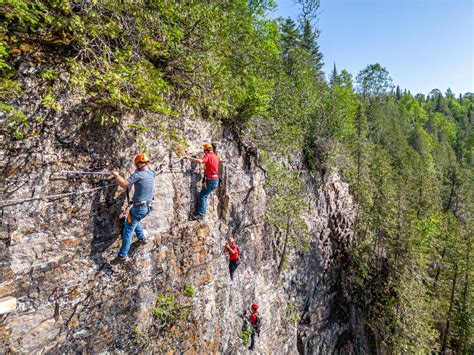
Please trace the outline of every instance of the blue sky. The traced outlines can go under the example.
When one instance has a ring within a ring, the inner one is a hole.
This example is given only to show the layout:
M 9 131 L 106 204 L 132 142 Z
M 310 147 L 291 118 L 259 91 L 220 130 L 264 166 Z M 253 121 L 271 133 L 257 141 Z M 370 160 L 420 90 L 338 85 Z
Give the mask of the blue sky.
M 320 48 L 324 56 L 326 74 L 331 73 L 334 61 L 339 71 L 345 68 L 355 76 L 358 72 L 369 64 L 378 63 L 387 68 L 390 73 L 395 85 L 408 89 L 414 94 L 419 93 L 427 94 L 432 89 L 437 88 L 444 92 L 450 87 L 456 94 L 474 91 L 474 0 L 321 0 L 318 23 L 321 33 L 319 40 Z M 291 0 L 276 0 L 278 8 L 271 16 L 297 17 L 300 8 Z

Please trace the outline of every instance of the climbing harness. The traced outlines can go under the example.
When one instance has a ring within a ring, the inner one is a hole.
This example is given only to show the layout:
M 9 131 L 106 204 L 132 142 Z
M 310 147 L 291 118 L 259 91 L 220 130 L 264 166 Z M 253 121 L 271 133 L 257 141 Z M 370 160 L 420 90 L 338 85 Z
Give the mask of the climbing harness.
M 39 201 L 39 200 L 44 201 L 55 199 L 59 199 L 64 198 L 70 196 L 84 194 L 93 192 L 97 191 L 114 186 L 117 184 L 113 183 L 109 184 L 99 187 L 85 190 L 60 194 L 44 196 L 32 197 L 33 198 L 20 199 L 4 200 L 2 205 L 0 205 L 0 208 L 26 203 L 26 202 Z
M 131 200 L 130 199 L 129 193 L 130 191 L 128 187 L 126 189 L 126 203 L 122 208 L 119 218 L 123 218 L 127 217 L 128 219 L 128 223 L 131 224 L 131 220 L 130 211 L 132 207 L 133 204 Z

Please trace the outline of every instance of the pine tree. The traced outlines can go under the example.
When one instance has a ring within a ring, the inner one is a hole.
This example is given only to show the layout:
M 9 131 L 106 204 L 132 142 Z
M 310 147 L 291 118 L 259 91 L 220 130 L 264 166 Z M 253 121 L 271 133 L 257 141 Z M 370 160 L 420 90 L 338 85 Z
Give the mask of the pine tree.
M 300 39 L 300 35 L 296 27 L 295 22 L 291 18 L 287 18 L 280 26 L 281 36 L 281 52 L 283 67 L 286 73 L 291 76 L 294 70 L 294 66 L 296 61 L 296 52 Z
M 402 96 L 402 94 L 399 86 L 397 84 L 396 89 L 396 99 L 399 100 Z
M 336 65 L 334 62 L 333 69 L 330 76 L 329 83 L 331 87 L 337 86 L 341 84 L 341 81 L 339 76 L 337 72 Z
M 322 75 L 322 69 L 324 64 L 323 59 L 323 55 L 319 48 L 317 41 L 320 32 L 316 29 L 314 29 L 309 19 L 306 16 L 302 21 L 301 25 L 302 29 L 301 46 L 309 52 L 311 56 L 311 61 L 318 75 Z

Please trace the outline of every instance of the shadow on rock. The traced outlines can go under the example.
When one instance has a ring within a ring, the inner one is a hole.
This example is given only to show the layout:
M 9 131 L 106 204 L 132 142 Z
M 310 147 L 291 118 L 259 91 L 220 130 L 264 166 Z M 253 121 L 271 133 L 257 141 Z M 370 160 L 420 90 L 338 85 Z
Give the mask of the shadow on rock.
M 121 208 L 124 202 L 125 197 L 124 193 L 117 201 L 114 196 L 117 188 L 114 188 L 106 189 L 95 195 L 91 207 L 90 219 L 92 219 L 93 229 L 93 237 L 91 243 L 91 253 L 90 255 L 98 267 L 100 269 L 104 268 L 104 265 L 107 261 L 102 254 L 118 239 L 121 238 L 123 222 L 123 218 L 120 218 Z

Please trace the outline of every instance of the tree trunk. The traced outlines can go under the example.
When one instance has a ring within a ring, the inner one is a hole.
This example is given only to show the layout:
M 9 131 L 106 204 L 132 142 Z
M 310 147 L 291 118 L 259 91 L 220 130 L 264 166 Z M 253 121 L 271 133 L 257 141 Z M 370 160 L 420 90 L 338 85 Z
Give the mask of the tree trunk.
M 290 223 L 290 218 L 288 217 L 286 232 L 283 250 L 282 253 L 279 265 L 278 266 L 278 274 L 280 274 L 282 269 L 285 258 L 286 257 L 288 240 L 289 239 Z
M 450 321 L 451 313 L 453 308 L 455 291 L 457 278 L 457 274 L 458 268 L 457 263 L 455 263 L 454 275 L 452 285 L 450 300 L 450 302 L 447 315 L 446 316 L 446 324 L 445 329 L 443 333 L 441 349 L 441 354 L 445 354 L 450 328 Z
M 400 256 L 401 250 L 402 228 L 402 208 L 401 204 L 402 204 L 401 188 L 399 186 L 398 189 L 398 202 L 397 225 L 398 229 L 397 232 L 397 236 L 395 248 L 395 267 L 399 269 Z
M 451 185 L 450 194 L 447 205 L 444 210 L 446 212 L 450 210 L 453 196 L 454 195 L 455 187 L 456 184 L 455 177 L 452 177 L 451 180 Z
M 464 284 L 462 296 L 462 304 L 461 308 L 463 314 L 466 314 L 468 306 L 467 303 L 469 292 L 469 283 L 470 265 L 469 263 L 471 250 L 471 246 L 468 236 L 466 239 L 467 241 L 465 263 Z M 457 349 L 457 353 L 461 354 L 465 353 L 466 347 L 468 346 L 467 342 L 468 342 L 467 334 L 468 330 L 467 324 L 463 324 L 459 341 Z
M 438 263 L 436 267 L 436 272 L 434 280 L 434 291 L 436 295 L 438 292 L 438 282 L 440 275 L 441 271 L 441 267 Z M 443 261 L 446 253 L 446 247 L 444 247 L 442 252 L 441 257 L 440 263 L 441 265 Z

